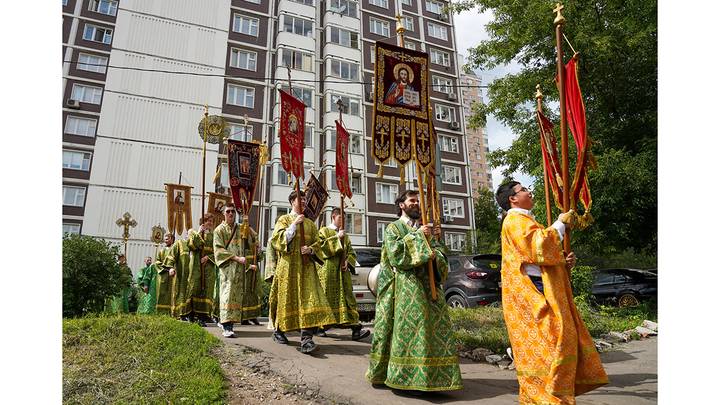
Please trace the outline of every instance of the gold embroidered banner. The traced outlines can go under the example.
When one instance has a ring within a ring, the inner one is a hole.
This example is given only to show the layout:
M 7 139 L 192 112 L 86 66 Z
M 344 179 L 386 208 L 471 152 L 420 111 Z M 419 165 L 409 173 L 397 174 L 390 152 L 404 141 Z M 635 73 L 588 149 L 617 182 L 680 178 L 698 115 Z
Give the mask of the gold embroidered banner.
M 174 234 L 181 235 L 184 231 L 192 228 L 191 195 L 192 186 L 176 184 L 165 183 L 167 199 L 168 231 Z

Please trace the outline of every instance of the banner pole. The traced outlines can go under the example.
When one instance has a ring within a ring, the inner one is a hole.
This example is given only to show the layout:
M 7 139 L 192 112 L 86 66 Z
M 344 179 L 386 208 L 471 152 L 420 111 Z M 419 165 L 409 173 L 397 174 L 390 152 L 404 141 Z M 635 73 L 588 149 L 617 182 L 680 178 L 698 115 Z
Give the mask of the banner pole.
M 543 173 L 545 197 L 546 211 L 546 222 L 549 227 L 552 222 L 552 212 L 550 196 L 550 191 L 548 187 L 549 181 L 546 164 L 543 157 Z M 540 84 L 537 84 L 535 98 L 536 98 L 537 112 L 542 113 L 542 103 L 543 95 L 540 88 Z M 542 123 L 540 123 L 540 136 L 541 148 L 544 141 L 543 138 L 543 132 Z
M 566 212 L 570 209 L 570 193 L 572 188 L 569 183 L 568 154 L 567 114 L 566 110 L 565 89 L 565 76 L 563 62 L 562 37 L 562 30 L 565 20 L 561 13 L 564 7 L 558 2 L 556 6 L 553 10 L 556 14 L 554 21 L 556 38 L 557 60 L 557 69 L 560 111 L 560 125 L 562 160 L 563 202 L 562 200 L 563 211 Z M 567 229 L 563 241 L 563 246 L 566 253 L 570 253 L 570 233 Z

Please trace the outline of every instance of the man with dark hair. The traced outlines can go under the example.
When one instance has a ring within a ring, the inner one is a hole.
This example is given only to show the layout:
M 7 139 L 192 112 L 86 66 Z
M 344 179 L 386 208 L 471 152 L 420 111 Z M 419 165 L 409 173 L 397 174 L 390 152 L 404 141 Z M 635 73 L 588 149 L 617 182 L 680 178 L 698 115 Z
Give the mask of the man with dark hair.
M 291 212 L 278 218 L 274 228 L 271 243 L 277 254 L 277 261 L 274 271 L 269 299 L 269 317 L 273 323 L 274 332 L 272 338 L 276 343 L 287 344 L 288 342 L 285 332 L 299 330 L 301 334 L 300 352 L 309 353 L 317 348 L 312 338 L 316 327 L 331 324 L 335 321 L 319 280 L 315 261 L 318 248 L 318 232 L 314 222 L 304 217 L 302 208 L 305 204 L 304 192 L 293 191 L 288 198 L 293 208 Z M 303 227 L 304 241 L 300 240 L 298 227 Z
M 173 293 L 173 280 L 175 276 L 175 269 L 168 269 L 163 266 L 166 257 L 175 241 L 175 237 L 173 233 L 169 232 L 164 235 L 164 242 L 165 246 L 158 251 L 155 258 L 154 267 L 157 272 L 157 279 L 156 312 L 159 314 L 172 315 Z
M 156 283 L 157 273 L 152 258 L 149 256 L 145 258 L 145 267 L 139 270 L 136 279 L 139 288 L 138 295 L 138 303 L 137 314 L 151 314 L 155 313 L 156 292 Z
M 575 264 L 574 253 L 564 254 L 562 244 L 566 228 L 572 227 L 576 215 L 572 210 L 561 214 L 556 222 L 546 228 L 537 223 L 530 211 L 533 207 L 532 193 L 518 182 L 512 181 L 499 186 L 496 195 L 497 202 L 507 213 L 502 225 L 501 235 L 502 249 L 502 298 L 503 311 L 518 376 L 520 403 L 575 404 L 575 396 L 609 383 L 593 341 L 575 306 L 568 274 Z
M 183 321 L 190 321 L 192 307 L 190 298 L 188 294 L 188 278 L 190 271 L 190 253 L 187 240 L 177 239 L 168 252 L 162 265 L 169 269 L 170 274 L 175 276 L 173 286 L 172 297 L 173 306 L 171 315 Z
M 369 336 L 370 331 L 362 328 L 359 319 L 359 314 L 357 310 L 357 303 L 353 293 L 350 268 L 354 268 L 356 261 L 356 255 L 349 238 L 341 227 L 342 216 L 340 208 L 335 207 L 331 213 L 332 224 L 319 230 L 319 244 L 318 255 L 325 263 L 317 270 L 321 285 L 335 318 L 335 326 L 349 326 L 352 330 L 352 340 L 359 340 Z M 330 325 L 324 325 L 323 335 Z
M 461 389 L 462 385 L 455 339 L 447 305 L 440 285 L 448 275 L 447 259 L 442 252 L 440 243 L 434 239 L 428 243 L 427 237 L 440 233 L 430 225 L 421 225 L 417 190 L 405 190 L 396 200 L 400 218 L 386 227 L 383 239 L 376 308 L 375 328 L 370 356 L 370 362 L 366 377 L 372 384 L 382 384 L 395 389 L 418 391 L 444 391 Z M 429 261 L 433 264 L 435 271 L 435 286 L 438 292 L 436 301 L 432 301 L 428 270 Z
M 188 245 L 190 252 L 190 259 L 187 292 L 193 319 L 201 326 L 206 326 L 206 322 L 211 321 L 210 316 L 214 306 L 214 294 L 216 274 L 213 244 L 213 228 L 214 214 L 206 213 L 199 220 L 199 230 L 190 229 L 188 233 Z

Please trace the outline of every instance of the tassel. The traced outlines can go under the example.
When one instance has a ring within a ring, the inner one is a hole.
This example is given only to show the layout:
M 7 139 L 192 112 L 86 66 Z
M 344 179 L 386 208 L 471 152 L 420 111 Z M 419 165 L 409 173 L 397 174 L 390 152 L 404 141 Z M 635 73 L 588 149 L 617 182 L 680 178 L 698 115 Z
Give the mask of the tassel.
M 400 187 L 403 187 L 405 184 L 405 166 L 403 165 L 404 166 L 400 166 Z
M 577 218 L 576 227 L 574 227 L 578 230 L 583 230 L 585 229 L 594 222 L 594 218 L 593 217 L 588 210 L 582 216 L 578 216 Z
M 377 174 L 378 178 L 383 178 L 383 169 L 384 167 L 382 162 L 380 162 L 380 166 L 378 171 Z
M 217 183 L 219 180 L 221 176 L 221 166 L 218 166 L 215 174 L 213 178 L 213 183 Z

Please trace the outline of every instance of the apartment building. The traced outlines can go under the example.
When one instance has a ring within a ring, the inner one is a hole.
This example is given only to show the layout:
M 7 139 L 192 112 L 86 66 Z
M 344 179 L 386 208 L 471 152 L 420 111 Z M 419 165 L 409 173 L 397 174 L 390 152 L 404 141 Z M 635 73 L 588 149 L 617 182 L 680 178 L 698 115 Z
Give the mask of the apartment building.
M 461 81 L 451 15 L 444 14 L 445 2 L 429 0 L 327 0 L 190 0 L 179 2 L 168 0 L 63 0 L 63 231 L 81 233 L 120 242 L 122 230 L 115 222 L 127 210 L 139 224 L 130 230 L 129 261 L 133 269 L 140 267 L 142 257 L 153 254 L 156 248 L 149 240 L 152 226 L 167 226 L 164 183 L 180 183 L 191 185 L 194 223 L 200 215 L 202 147 L 198 126 L 207 104 L 210 114 L 222 115 L 230 125 L 231 139 L 267 141 L 271 155 L 256 194 L 262 203 L 258 224 L 253 210 L 251 220 L 265 242 L 277 217 L 289 211 L 288 195 L 293 183 L 281 167 L 277 129 L 280 115 L 278 88 L 288 89 L 290 77 L 294 94 L 306 103 L 305 172 L 317 176 L 331 192 L 323 221 L 329 221 L 329 209 L 340 204 L 334 177 L 335 120 L 339 118 L 338 99 L 344 103 L 343 123 L 351 134 L 350 152 L 353 198 L 347 205 L 347 230 L 356 246 L 381 246 L 384 227 L 395 219 L 394 198 L 401 190 L 398 168 L 386 167 L 383 179 L 376 177 L 378 168 L 370 154 L 374 44 L 377 40 L 396 43 L 394 14 L 403 14 L 406 46 L 430 53 L 432 84 L 431 99 L 439 141 L 444 238 L 451 249 L 462 250 L 473 223 L 468 147 L 458 86 Z M 209 144 L 205 164 L 206 191 L 227 192 L 228 182 L 224 147 Z M 212 183 L 217 165 L 223 166 L 218 182 Z
M 490 168 L 487 162 L 487 153 L 489 153 L 489 143 L 487 131 L 483 128 L 472 129 L 466 126 L 466 133 L 468 148 L 468 159 L 473 198 L 477 198 L 478 187 L 482 186 L 493 191 L 492 177 Z M 461 90 L 462 107 L 466 118 L 471 115 L 473 103 L 482 103 L 481 87 L 482 83 L 481 79 L 472 71 L 466 72 L 461 70 L 460 76 Z

